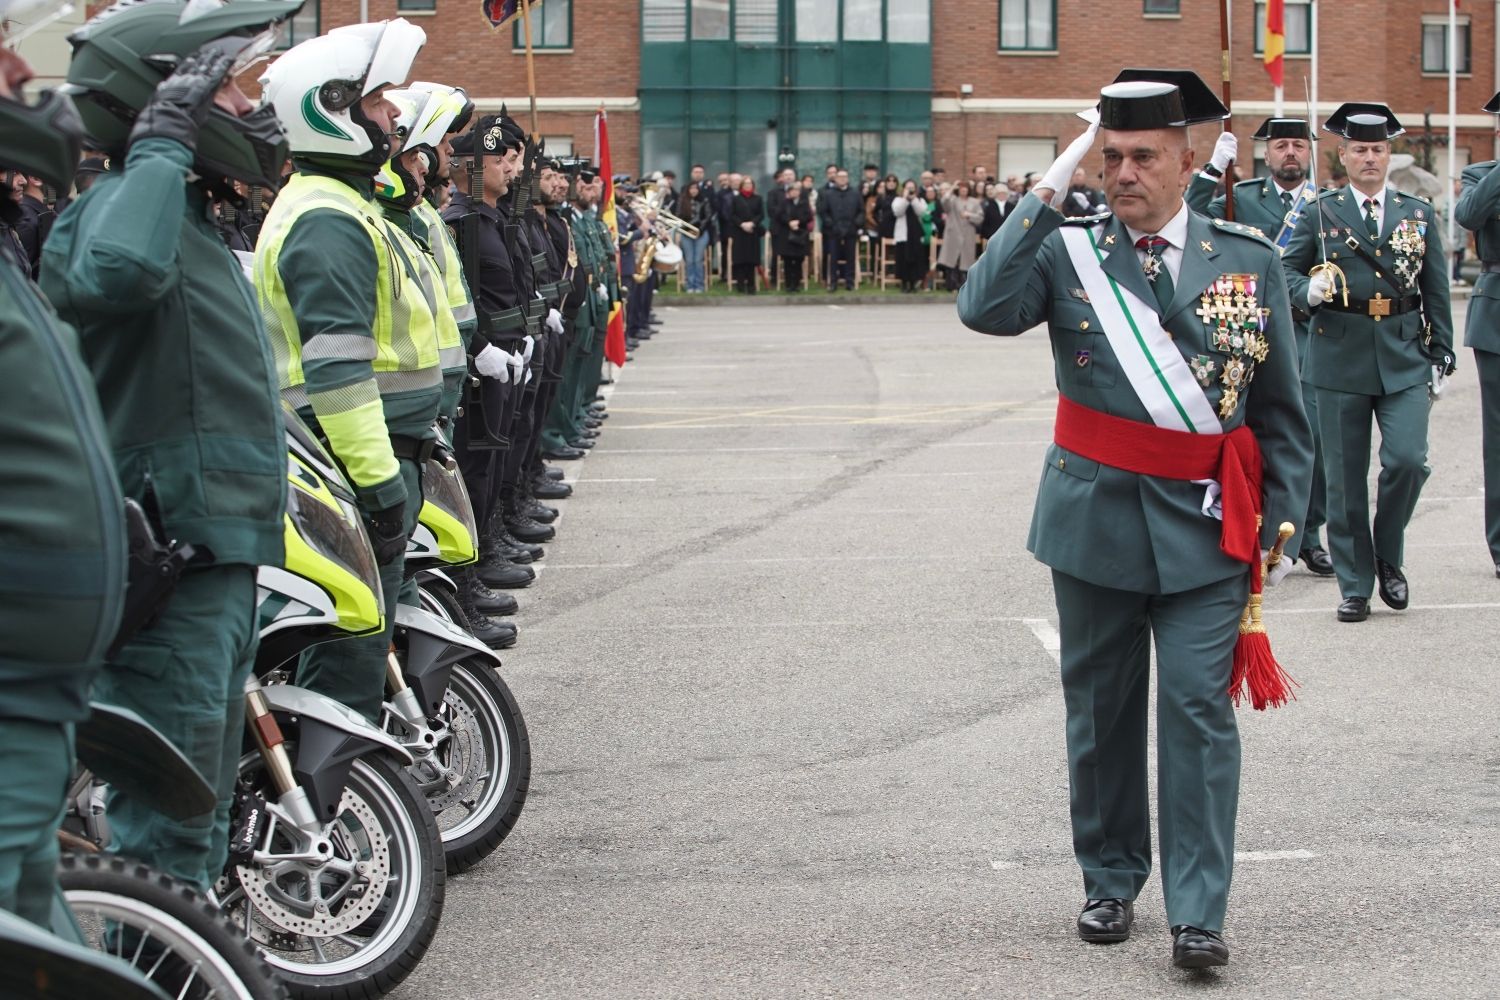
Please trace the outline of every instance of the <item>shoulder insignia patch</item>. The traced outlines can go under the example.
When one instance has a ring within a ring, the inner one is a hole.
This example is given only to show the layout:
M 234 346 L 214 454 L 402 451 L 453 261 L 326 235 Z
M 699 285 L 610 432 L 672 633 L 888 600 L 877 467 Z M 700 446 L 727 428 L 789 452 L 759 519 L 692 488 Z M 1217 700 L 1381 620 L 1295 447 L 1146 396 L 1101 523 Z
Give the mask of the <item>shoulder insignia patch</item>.
M 1097 215 L 1078 217 L 1065 218 L 1061 224 L 1065 226 L 1079 226 L 1090 227 L 1106 221 L 1111 217 L 1111 213 L 1106 212 Z

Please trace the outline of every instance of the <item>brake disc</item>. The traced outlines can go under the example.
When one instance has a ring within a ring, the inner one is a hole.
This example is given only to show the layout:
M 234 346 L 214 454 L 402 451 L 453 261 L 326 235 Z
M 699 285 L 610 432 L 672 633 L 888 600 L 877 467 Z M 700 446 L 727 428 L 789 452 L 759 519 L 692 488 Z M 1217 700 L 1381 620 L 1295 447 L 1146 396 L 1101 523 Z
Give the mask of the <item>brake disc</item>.
M 451 807 L 469 801 L 481 775 L 486 774 L 488 757 L 478 720 L 470 705 L 450 688 L 443 697 L 450 714 L 448 722 L 449 738 L 436 750 L 451 780 L 458 778 L 448 790 L 427 796 L 428 802 L 438 814 Z
M 278 859 L 273 855 L 266 861 L 235 866 L 239 881 L 259 918 L 281 930 L 320 938 L 349 933 L 369 919 L 379 909 L 390 874 L 390 847 L 372 808 L 349 788 L 344 789 L 338 816 L 325 831 L 325 838 L 333 842 L 335 856 L 353 865 L 353 872 L 293 858 Z

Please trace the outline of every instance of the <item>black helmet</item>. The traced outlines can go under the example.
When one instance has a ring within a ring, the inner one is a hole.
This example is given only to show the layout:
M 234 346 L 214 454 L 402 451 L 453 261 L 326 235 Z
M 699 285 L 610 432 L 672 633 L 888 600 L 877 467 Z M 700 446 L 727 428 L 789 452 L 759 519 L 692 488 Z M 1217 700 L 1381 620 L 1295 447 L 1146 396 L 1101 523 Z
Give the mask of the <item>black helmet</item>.
M 115 156 L 123 154 L 133 121 L 154 95 L 157 85 L 187 56 L 215 39 L 238 37 L 245 39 L 230 75 L 236 75 L 255 63 L 274 46 L 277 29 L 303 6 L 301 0 L 119 0 L 68 37 L 74 51 L 65 89 L 75 98 L 92 144 Z M 193 168 L 205 178 L 225 178 L 268 187 L 277 186 L 288 147 L 273 110 L 265 107 L 239 118 L 215 106 L 200 129 Z

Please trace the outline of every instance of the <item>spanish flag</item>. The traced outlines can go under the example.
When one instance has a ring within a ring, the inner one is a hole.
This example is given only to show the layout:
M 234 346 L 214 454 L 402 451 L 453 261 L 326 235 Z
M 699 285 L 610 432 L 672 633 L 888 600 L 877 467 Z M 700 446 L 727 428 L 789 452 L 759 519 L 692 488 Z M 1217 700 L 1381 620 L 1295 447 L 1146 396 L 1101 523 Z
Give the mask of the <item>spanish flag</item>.
M 1268 0 L 1265 4 L 1265 15 L 1263 57 L 1265 68 L 1275 88 L 1283 87 L 1284 74 L 1283 59 L 1285 49 L 1284 0 Z
M 606 116 L 602 106 L 596 115 L 595 130 L 596 145 L 595 149 L 599 172 L 604 186 L 599 206 L 599 213 L 617 246 L 619 234 L 615 205 L 612 166 L 607 133 Z M 604 349 L 606 359 L 617 366 L 623 366 L 626 360 L 626 347 L 625 326 L 622 303 L 613 301 L 609 314 Z M 616 268 L 620 259 L 616 254 Z

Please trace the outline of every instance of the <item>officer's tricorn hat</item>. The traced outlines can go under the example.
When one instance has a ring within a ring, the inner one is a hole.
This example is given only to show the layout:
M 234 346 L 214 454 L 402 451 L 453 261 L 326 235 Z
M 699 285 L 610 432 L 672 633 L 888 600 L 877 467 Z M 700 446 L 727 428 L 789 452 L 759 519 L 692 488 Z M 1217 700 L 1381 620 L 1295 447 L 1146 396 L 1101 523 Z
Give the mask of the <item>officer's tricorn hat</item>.
M 1500 114 L 1500 92 L 1497 92 L 1482 109 L 1485 112 L 1493 114 Z
M 1388 107 L 1382 104 L 1372 103 L 1348 102 L 1336 109 L 1323 126 L 1324 130 L 1349 140 L 1363 142 L 1384 142 L 1401 135 L 1406 131 Z
M 1198 75 L 1191 70 L 1140 68 L 1128 68 L 1121 71 L 1112 84 L 1102 89 L 1097 114 L 1100 128 L 1125 131 L 1183 127 L 1203 123 L 1221 121 L 1229 116 L 1229 111 Z
M 1258 141 L 1268 141 L 1276 139 L 1299 139 L 1311 141 L 1313 137 L 1308 121 L 1304 119 L 1271 117 L 1266 119 L 1251 139 Z

